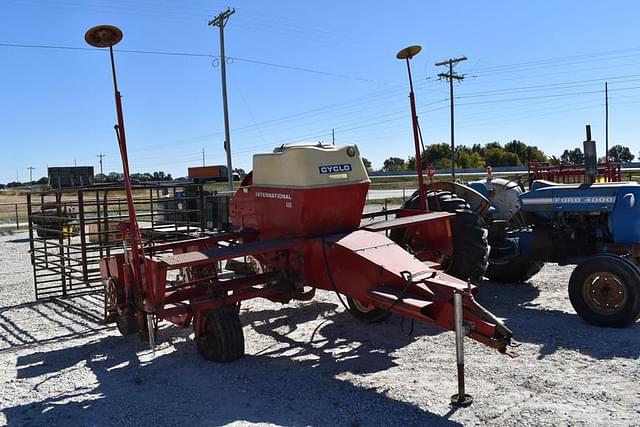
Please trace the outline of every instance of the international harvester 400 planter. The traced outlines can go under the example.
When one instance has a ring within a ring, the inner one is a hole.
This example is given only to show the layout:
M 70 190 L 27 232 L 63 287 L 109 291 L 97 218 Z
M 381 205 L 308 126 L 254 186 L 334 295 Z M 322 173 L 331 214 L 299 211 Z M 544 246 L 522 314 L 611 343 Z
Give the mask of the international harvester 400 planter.
M 423 258 L 442 258 L 452 253 L 450 218 L 456 214 L 427 211 L 424 203 L 422 209 L 398 211 L 400 218 L 375 220 L 391 212 L 368 213 L 363 222 L 363 213 L 369 180 L 357 147 L 351 144 L 340 148 L 323 144 L 279 147 L 272 153 L 254 155 L 252 173 L 247 175 L 231 202 L 230 211 L 234 231 L 209 235 L 180 242 L 142 247 L 132 200 L 122 110 L 113 69 L 118 117 L 117 134 L 123 161 L 130 219 L 121 229 L 128 243 L 125 253 L 103 259 L 100 264 L 107 291 L 108 309 L 122 334 L 140 333 L 153 342 L 155 325 L 159 319 L 184 327 L 193 327 L 198 350 L 205 359 L 221 362 L 234 361 L 244 355 L 244 337 L 238 307 L 242 301 L 260 297 L 281 303 L 296 299 L 309 299 L 316 289 L 333 291 L 348 298 L 350 312 L 360 319 L 371 321 L 382 320 L 392 312 L 417 321 L 435 324 L 444 329 L 456 330 L 460 389 L 453 402 L 459 404 L 471 403 L 464 393 L 462 343 L 464 334 L 504 353 L 510 344 L 511 332 L 494 316 L 475 302 L 473 295 L 474 285 L 441 272 L 437 263 L 421 261 L 388 238 L 385 231 L 403 227 L 414 238 L 423 241 Z M 110 48 L 122 36 L 115 27 L 102 26 L 89 30 L 86 37 L 89 44 Z M 254 268 L 235 274 L 222 269 L 224 262 L 247 258 L 253 260 Z

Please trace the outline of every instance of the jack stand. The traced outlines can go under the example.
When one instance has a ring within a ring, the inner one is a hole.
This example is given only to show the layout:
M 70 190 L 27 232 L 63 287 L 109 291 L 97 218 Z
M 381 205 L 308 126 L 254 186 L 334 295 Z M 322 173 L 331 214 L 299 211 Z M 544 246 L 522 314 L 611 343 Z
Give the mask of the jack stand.
M 152 351 L 153 356 L 155 356 L 155 331 L 153 315 L 152 313 L 147 313 L 146 316 L 149 341 L 150 348 Z
M 457 290 L 453 295 L 454 299 L 454 320 L 455 328 L 456 350 L 457 366 L 458 388 L 458 393 L 453 395 L 451 398 L 451 405 L 458 407 L 467 407 L 473 403 L 473 399 L 471 395 L 465 393 L 464 362 L 464 345 L 463 341 L 465 333 L 465 329 L 463 325 L 463 294 Z

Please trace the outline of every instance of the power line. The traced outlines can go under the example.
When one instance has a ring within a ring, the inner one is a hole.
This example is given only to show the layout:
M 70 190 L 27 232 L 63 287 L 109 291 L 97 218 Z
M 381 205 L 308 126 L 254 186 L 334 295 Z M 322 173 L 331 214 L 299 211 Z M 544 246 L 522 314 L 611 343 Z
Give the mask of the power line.
M 226 59 L 235 62 L 241 62 L 288 70 L 308 73 L 330 77 L 388 85 L 390 82 L 381 81 L 362 77 L 343 74 L 297 66 L 284 64 L 280 64 L 256 59 L 227 56 Z M 114 49 L 114 52 L 122 53 L 165 56 L 192 57 L 208 58 L 220 61 L 220 57 L 213 54 L 184 52 L 123 49 Z M 39 49 L 66 50 L 71 51 L 88 51 L 97 52 L 94 48 L 53 45 L 12 43 L 0 43 L 0 47 Z
M 640 77 L 640 74 L 631 74 L 614 77 L 606 77 L 594 79 L 577 80 L 544 84 L 538 85 L 516 87 L 491 90 L 487 91 L 469 92 L 463 94 L 456 97 L 457 99 L 492 96 L 502 94 L 526 92 L 530 92 L 550 90 L 564 89 L 588 86 L 600 86 L 603 80 L 608 81 L 616 80 L 616 83 L 622 83 L 638 81 L 640 79 L 631 77 Z
M 362 119 L 336 125 L 335 129 L 343 133 L 351 132 L 365 128 L 377 128 L 379 125 L 404 119 L 404 111 L 394 111 L 396 112 L 375 115 Z M 302 134 L 288 139 L 285 143 L 293 143 L 332 137 L 329 132 L 319 131 L 318 132 Z M 234 151 L 234 154 L 240 154 L 249 153 L 261 148 L 272 147 L 283 143 L 282 139 L 274 139 L 273 142 L 244 146 Z M 508 121 L 525 118 L 542 116 L 539 114 L 529 114 L 525 113 Z M 499 123 L 506 120 L 493 120 L 479 119 L 481 124 Z M 510 100 L 520 100 L 523 98 L 512 98 L 499 100 L 482 102 L 483 104 L 497 102 L 499 103 Z M 420 108 L 446 101 L 446 99 L 442 99 L 438 101 L 420 105 Z M 586 92 L 573 92 L 561 95 L 565 97 L 584 94 Z M 441 110 L 447 107 L 432 108 L 421 112 L 431 112 Z M 556 112 L 574 111 L 578 109 L 564 109 Z M 618 90 L 629 90 L 633 88 L 621 88 Z M 588 93 L 594 93 L 602 91 L 589 91 Z M 548 94 L 540 98 L 548 98 Z M 549 111 L 547 107 L 541 111 Z M 192 155 L 189 159 L 196 160 Z M 528 100 L 537 97 L 527 97 Z M 467 127 L 466 121 L 463 127 Z M 318 126 L 324 126 L 321 122 Z M 466 105 L 469 103 L 459 104 Z M 430 126 L 429 122 L 426 126 Z
M 343 111 L 354 106 L 360 115 L 363 102 L 379 101 L 387 103 L 386 99 L 392 96 L 397 96 L 395 87 L 374 93 L 354 98 L 344 102 L 336 103 L 313 109 L 247 125 L 233 128 L 234 132 L 239 132 L 295 120 L 299 122 L 301 118 L 312 115 L 315 117 L 321 114 Z M 511 91 L 515 92 L 521 90 L 543 88 L 548 86 L 552 88 L 563 85 L 586 82 L 601 82 L 603 79 L 590 79 L 561 82 L 545 85 L 526 86 L 519 88 L 510 88 L 493 91 L 473 92 L 467 95 L 460 95 L 455 98 L 464 99 L 479 96 L 492 96 L 494 91 L 496 95 Z M 500 103 L 511 101 L 542 99 L 549 98 L 549 94 L 522 98 L 510 98 L 492 101 L 487 101 L 482 103 Z M 159 146 L 168 146 L 187 141 L 205 139 L 220 133 L 217 132 L 163 144 Z M 356 121 L 355 123 L 362 123 L 375 122 L 375 118 L 387 117 L 391 114 L 397 114 L 401 112 L 393 112 L 380 115 L 374 117 Z M 551 97 L 564 97 L 583 94 L 586 92 L 572 92 L 563 94 L 555 94 Z M 623 79 L 638 76 L 632 75 L 612 76 L 608 77 L 609 80 L 616 79 Z M 420 108 L 446 101 L 446 99 L 442 99 L 435 102 L 420 105 Z M 337 128 L 344 131 L 344 125 L 337 124 Z M 472 105 L 475 103 L 463 103 L 459 105 Z M 637 80 L 621 80 L 618 82 L 636 81 Z M 398 88 L 403 87 L 407 85 L 399 85 Z M 424 81 L 418 84 L 424 85 Z M 346 116 L 342 112 L 341 117 Z M 366 126 L 355 126 L 361 128 Z M 325 122 L 317 120 L 321 123 Z M 305 126 L 309 124 L 305 122 Z
M 354 110 L 353 112 L 361 115 L 363 108 L 363 103 L 371 104 L 380 102 L 387 106 L 391 105 L 387 98 L 393 97 L 397 97 L 398 103 L 403 101 L 399 94 L 400 90 L 406 88 L 407 84 L 402 84 L 365 95 L 363 95 L 340 102 L 329 104 L 321 107 L 282 116 L 272 119 L 266 120 L 248 125 L 233 127 L 232 130 L 237 133 L 265 127 L 280 125 L 283 122 L 287 122 L 295 120 L 296 123 L 300 123 L 301 119 L 309 116 L 318 117 L 324 114 L 342 112 L 339 116 L 344 117 L 350 114 L 343 111 L 347 110 Z M 170 146 L 180 143 L 192 141 L 196 142 L 204 139 L 223 134 L 220 131 L 173 141 L 167 143 L 153 144 L 154 148 Z M 147 151 L 147 148 L 141 147 L 136 148 L 132 146 L 132 152 L 141 151 Z M 435 84 L 435 82 L 421 82 L 416 84 L 416 87 L 420 86 L 422 87 L 426 84 Z M 436 102 L 442 102 L 442 100 Z
M 343 74 L 329 72 L 294 66 L 278 64 L 257 60 L 242 58 L 233 57 L 232 60 L 236 61 L 268 66 L 291 70 L 299 71 L 340 78 L 375 83 L 390 84 L 388 82 L 359 77 L 356 77 Z
M 360 119 L 345 123 L 340 123 L 335 125 L 335 129 L 343 133 L 351 132 L 365 128 L 378 128 L 379 125 L 404 119 L 404 110 L 370 116 L 365 119 Z M 290 143 L 327 138 L 331 137 L 330 133 L 318 130 L 317 132 L 303 134 L 290 138 L 285 142 Z M 244 146 L 234 151 L 234 154 L 238 154 L 249 153 L 258 149 L 266 147 L 272 147 L 284 142 L 279 138 L 272 141 L 259 144 Z M 554 97 L 560 96 L 563 98 L 567 98 L 571 96 L 578 96 L 587 93 L 596 93 L 602 91 L 579 91 L 570 93 L 551 95 Z M 482 102 L 483 104 L 500 103 L 513 100 L 514 101 L 521 100 L 524 98 L 509 98 Z M 440 103 L 446 101 L 446 99 L 442 99 L 437 101 L 420 105 L 420 108 Z M 499 123 L 500 121 L 479 118 L 483 124 L 495 123 Z M 441 110 L 447 107 L 438 107 L 422 111 L 423 113 Z M 550 95 L 546 95 L 538 97 L 526 97 L 527 100 L 539 98 L 548 99 Z M 518 118 L 536 117 L 540 115 L 536 114 L 532 115 L 524 112 L 524 116 Z M 318 128 L 324 128 L 326 121 L 319 121 Z M 572 111 L 576 109 L 565 109 L 557 112 Z M 188 156 L 190 160 L 195 160 L 198 158 L 193 156 Z M 626 87 L 618 90 L 630 90 L 633 88 Z M 473 103 L 464 103 L 458 105 L 467 105 Z M 542 111 L 549 111 L 548 106 Z M 247 126 L 246 125 L 245 130 L 253 126 Z M 467 121 L 463 127 L 467 127 Z M 431 122 L 426 125 L 431 126 Z M 514 106 L 509 109 L 513 110 Z
M 569 56 L 549 58 L 519 63 L 498 65 L 490 67 L 476 69 L 475 71 L 485 75 L 490 74 L 495 74 L 511 72 L 521 69 L 543 68 L 550 64 L 567 63 L 572 64 L 577 64 L 585 62 L 592 62 L 594 58 L 612 56 L 614 57 L 608 59 L 617 59 L 640 55 L 640 47 L 632 47 L 634 48 L 619 49 L 615 50 Z M 615 55 L 630 52 L 639 52 L 629 55 L 615 56 Z
M 553 98 L 571 96 L 579 95 L 601 93 L 605 91 L 601 89 L 601 90 L 584 91 L 563 93 L 559 94 L 544 95 L 534 96 L 515 98 L 508 98 L 495 100 L 464 103 L 458 105 L 466 105 L 464 106 L 473 105 L 486 104 L 508 102 L 530 100 L 534 99 Z M 634 86 L 632 87 L 626 87 L 622 88 L 610 89 L 609 92 L 627 90 L 633 90 L 640 89 L 640 86 Z
M 136 1 L 136 5 L 145 5 L 149 7 L 135 7 L 119 5 L 113 0 L 107 4 L 98 5 L 94 4 L 89 5 L 81 3 L 65 1 L 45 2 L 30 0 L 20 0 L 20 2 L 12 2 L 21 6 L 53 8 L 80 11 L 85 10 L 99 12 L 105 12 L 125 14 L 137 16 L 141 15 L 192 21 L 200 21 L 210 15 L 208 8 L 200 7 L 192 7 L 180 4 L 179 8 L 153 2 L 146 2 Z M 243 17 L 239 26 L 243 27 L 281 33 L 289 36 L 294 35 L 299 38 L 307 38 L 312 40 L 338 42 L 346 37 L 337 34 L 324 28 L 309 22 L 302 22 L 295 24 L 279 19 L 269 18 L 263 13 L 253 13 L 242 7 L 243 15 L 252 15 L 256 17 Z M 11 4 L 11 0 L 5 0 Z M 270 19 L 274 22 L 266 22 Z
M 144 54 L 151 55 L 181 56 L 190 57 L 204 57 L 216 59 L 219 57 L 209 54 L 192 53 L 184 52 L 160 51 L 139 50 L 123 49 L 114 49 L 115 52 L 122 53 Z M 74 51 L 88 51 L 97 52 L 94 48 L 80 47 L 66 46 L 54 45 L 32 44 L 8 43 L 0 43 L 0 47 L 26 48 L 41 49 L 67 50 Z

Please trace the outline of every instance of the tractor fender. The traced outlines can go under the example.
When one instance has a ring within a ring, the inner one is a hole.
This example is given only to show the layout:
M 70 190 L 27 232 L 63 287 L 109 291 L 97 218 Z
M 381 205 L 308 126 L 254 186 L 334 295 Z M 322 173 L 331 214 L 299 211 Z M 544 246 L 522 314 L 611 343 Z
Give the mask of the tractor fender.
M 443 191 L 455 194 L 465 200 L 473 212 L 481 218 L 485 217 L 490 207 L 490 202 L 485 196 L 476 190 L 468 186 L 457 183 L 455 182 L 444 181 L 440 182 L 434 182 L 426 185 L 426 191 Z
M 524 192 L 517 182 L 501 178 L 487 178 L 468 184 L 473 188 L 480 191 L 488 200 L 492 208 L 491 217 L 495 220 L 504 220 L 509 221 L 517 214 L 521 206 L 520 195 Z

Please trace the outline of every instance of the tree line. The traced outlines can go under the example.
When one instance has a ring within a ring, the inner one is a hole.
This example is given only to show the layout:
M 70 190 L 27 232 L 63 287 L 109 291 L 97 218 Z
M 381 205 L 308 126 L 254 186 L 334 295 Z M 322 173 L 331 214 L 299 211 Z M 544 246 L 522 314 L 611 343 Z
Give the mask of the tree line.
M 136 182 L 165 181 L 169 181 L 173 180 L 172 174 L 162 171 L 157 171 L 149 173 L 135 173 L 131 174 L 131 179 Z M 114 172 L 106 174 L 101 174 L 99 173 L 94 175 L 94 183 L 113 183 L 122 182 L 124 178 L 123 173 Z M 48 177 L 42 177 L 31 182 L 25 181 L 26 182 L 13 181 L 6 184 L 0 184 L 0 188 L 9 188 L 22 187 L 32 185 L 47 185 L 49 181 Z
M 166 173 L 163 171 L 153 171 L 155 172 L 135 173 L 131 173 L 131 178 L 134 183 L 165 181 L 173 181 L 174 179 L 170 173 Z M 116 183 L 121 182 L 125 179 L 123 173 L 117 172 L 109 172 L 111 173 L 103 174 L 99 173 L 94 175 L 94 183 Z M 48 177 L 42 177 L 32 182 L 24 181 L 26 182 L 13 181 L 6 184 L 0 184 L 0 189 L 5 188 L 10 188 L 23 187 L 31 185 L 48 185 Z M 239 168 L 234 168 L 233 172 L 238 174 L 242 180 L 246 175 L 245 169 Z
M 492 142 L 484 145 L 474 144 L 470 147 L 463 145 L 455 146 L 455 168 L 481 168 L 489 165 L 493 167 L 512 166 L 525 166 L 530 162 L 542 162 L 552 164 L 580 164 L 584 162 L 584 155 L 580 148 L 566 149 L 559 157 L 547 155 L 536 146 L 528 145 L 518 140 L 513 140 L 502 145 L 498 142 Z M 438 143 L 427 146 L 421 154 L 424 168 L 427 162 L 437 169 L 451 169 L 451 146 L 447 143 Z M 390 157 L 385 160 L 380 171 L 385 172 L 398 172 L 408 170 L 416 170 L 416 161 L 415 156 L 410 156 L 406 159 L 395 157 Z M 609 149 L 609 160 L 616 162 L 631 162 L 635 157 L 629 148 L 621 145 L 615 145 Z M 369 159 L 363 158 L 364 165 L 370 171 L 374 170 Z M 606 161 L 604 156 L 599 159 L 600 163 Z
M 132 173 L 130 176 L 133 181 L 141 182 L 160 181 L 169 181 L 173 180 L 172 174 L 162 171 L 156 171 L 149 173 L 150 172 L 142 173 Z M 101 174 L 99 173 L 94 176 L 94 181 L 97 183 L 113 183 L 120 182 L 124 180 L 124 173 L 112 172 L 108 174 Z

